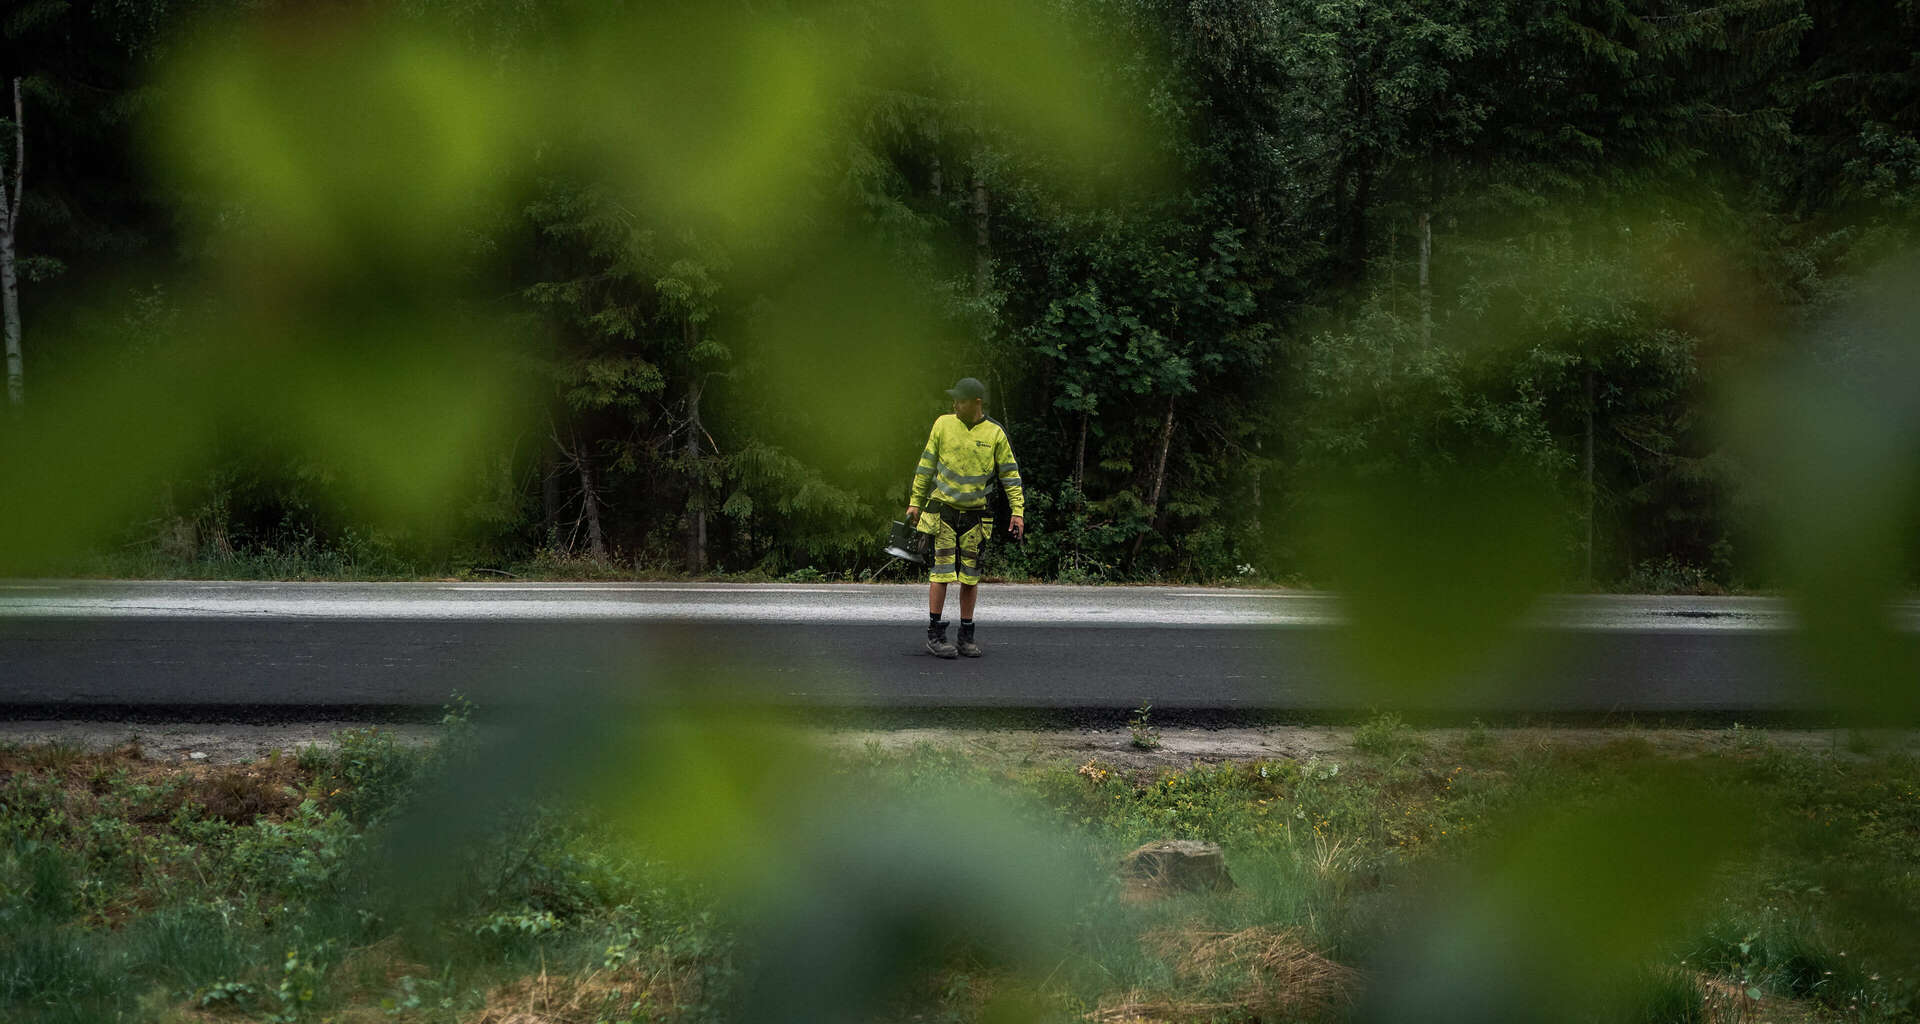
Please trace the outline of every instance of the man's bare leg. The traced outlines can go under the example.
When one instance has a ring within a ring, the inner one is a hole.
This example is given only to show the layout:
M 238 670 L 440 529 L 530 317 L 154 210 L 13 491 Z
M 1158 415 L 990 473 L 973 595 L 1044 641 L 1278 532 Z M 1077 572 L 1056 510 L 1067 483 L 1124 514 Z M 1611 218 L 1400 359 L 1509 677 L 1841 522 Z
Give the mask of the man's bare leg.
M 941 582 L 932 582 L 929 586 L 929 601 L 928 605 L 929 613 L 936 618 L 943 613 L 948 590 L 949 584 Z M 971 603 L 966 594 L 967 588 L 963 587 L 963 596 L 962 601 L 963 611 L 970 613 Z
M 960 595 L 961 616 L 962 620 L 972 621 L 977 599 L 978 585 L 962 583 Z

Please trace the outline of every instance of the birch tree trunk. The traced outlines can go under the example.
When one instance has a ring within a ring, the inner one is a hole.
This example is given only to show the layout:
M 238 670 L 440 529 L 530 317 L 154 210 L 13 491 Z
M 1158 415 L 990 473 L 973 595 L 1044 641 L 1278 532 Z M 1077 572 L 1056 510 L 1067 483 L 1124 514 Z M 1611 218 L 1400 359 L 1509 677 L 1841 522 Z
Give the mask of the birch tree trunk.
M 16 263 L 16 229 L 23 196 L 24 162 L 24 117 L 20 78 L 12 79 L 15 130 L 12 186 L 10 194 L 4 179 L 0 179 L 0 314 L 4 319 L 8 403 L 10 411 L 17 415 L 23 410 L 25 401 L 24 374 Z
M 1085 409 L 1081 411 L 1073 481 L 1075 490 L 1082 496 L 1081 500 L 1084 501 L 1084 477 L 1085 459 L 1090 417 L 1090 410 Z
M 1175 399 L 1170 396 L 1159 441 L 1159 447 L 1153 484 L 1148 503 L 1150 510 L 1157 520 L 1170 450 L 1170 440 L 1174 425 L 1175 407 Z
M 1159 530 L 1159 507 L 1163 491 L 1175 414 L 1175 399 L 1170 395 L 1159 440 L 1159 445 L 1152 485 L 1147 503 L 1153 530 Z M 1135 558 L 1146 534 L 1144 531 L 1137 535 L 1129 555 L 1129 562 Z
M 24 371 L 15 258 L 14 233 L 10 228 L 0 233 L 0 305 L 4 308 L 6 365 L 8 402 L 11 411 L 16 414 L 23 410 L 25 401 Z

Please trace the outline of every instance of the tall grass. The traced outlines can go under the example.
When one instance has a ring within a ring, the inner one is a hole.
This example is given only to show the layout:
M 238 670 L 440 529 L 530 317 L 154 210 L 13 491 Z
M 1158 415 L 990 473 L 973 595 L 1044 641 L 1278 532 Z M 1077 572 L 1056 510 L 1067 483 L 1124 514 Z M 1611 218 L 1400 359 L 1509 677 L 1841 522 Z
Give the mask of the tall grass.
M 188 1009 L 294 1020 L 374 1012 L 399 1021 L 495 1021 L 506 999 L 590 1002 L 605 1019 L 729 1017 L 753 954 L 741 945 L 741 909 L 697 878 L 649 859 L 589 805 L 503 799 L 485 815 L 493 828 L 435 852 L 449 867 L 433 891 L 397 891 L 383 865 L 405 849 L 388 842 L 438 789 L 471 733 L 456 714 L 446 743 L 427 751 L 404 748 L 379 731 L 345 732 L 334 749 L 215 770 L 155 765 L 131 751 L 0 750 L 0 1021 L 157 1020 Z M 1663 757 L 1643 742 L 1588 746 L 1509 742 L 1490 730 L 1455 749 L 1392 727 L 1394 741 L 1345 757 L 1198 765 L 1181 771 L 1023 762 L 947 747 L 821 755 L 862 792 L 893 792 L 912 803 L 961 792 L 992 796 L 1078 864 L 1086 899 L 1071 909 L 1038 996 L 1038 1019 L 1340 1020 L 1378 975 L 1378 960 L 1423 906 L 1505 837 L 1541 799 L 1576 804 L 1626 792 Z M 1912 828 L 1920 766 L 1895 754 L 1870 760 L 1709 743 L 1699 755 L 1710 783 L 1760 791 L 1771 825 L 1759 846 L 1727 873 L 1692 928 L 1564 1018 L 1657 1024 L 1705 1020 L 1703 983 L 1863 1021 L 1909 1020 L 1920 1004 L 1907 964 L 1913 936 L 1861 907 L 1869 894 L 1889 920 L 1920 911 Z M 1204 838 L 1226 848 L 1233 888 L 1140 899 L 1112 871 L 1133 845 L 1158 838 Z M 992 962 L 955 945 L 890 1006 L 898 1017 L 979 1020 L 1014 982 Z M 216 815 L 207 801 L 236 797 L 252 816 Z

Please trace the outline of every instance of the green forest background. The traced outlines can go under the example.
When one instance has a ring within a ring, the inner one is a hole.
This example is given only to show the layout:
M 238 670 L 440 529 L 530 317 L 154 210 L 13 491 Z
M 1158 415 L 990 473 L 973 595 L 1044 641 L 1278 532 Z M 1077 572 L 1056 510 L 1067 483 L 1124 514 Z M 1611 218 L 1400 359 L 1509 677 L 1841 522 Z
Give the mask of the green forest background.
M 759 204 L 755 232 L 650 199 L 646 181 L 553 153 L 589 117 L 617 136 L 618 107 L 519 111 L 521 160 L 431 222 L 431 245 L 363 251 L 313 307 L 355 314 L 425 300 L 382 290 L 431 263 L 433 315 L 492 340 L 473 354 L 449 343 L 410 355 L 425 409 L 509 409 L 498 428 L 458 442 L 454 482 L 417 507 L 365 497 L 402 486 L 374 450 L 440 446 L 451 429 L 423 414 L 352 444 L 319 444 L 270 412 L 220 418 L 192 457 L 99 464 L 134 485 L 104 504 L 53 485 L 62 514 L 101 505 L 85 549 L 13 551 L 14 570 L 405 575 L 483 570 L 860 576 L 881 566 L 880 536 L 901 510 L 926 431 L 955 377 L 979 376 L 1022 461 L 1031 539 L 999 549 L 997 572 L 1036 579 L 1338 583 L 1316 558 L 1351 493 L 1386 493 L 1388 556 L 1420 560 L 1473 528 L 1420 532 L 1434 486 L 1502 496 L 1448 514 L 1526 519 L 1558 585 L 1663 590 L 1769 587 L 1781 571 L 1761 525 L 1778 496 L 1754 465 L 1751 426 L 1793 414 L 1740 406 L 1750 382 L 1803 360 L 1878 377 L 1829 325 L 1912 247 L 1920 196 L 1920 4 L 1803 0 L 1066 0 L 1046 6 L 1060 33 L 1045 47 L 979 36 L 1024 65 L 1006 87 L 1059 98 L 1067 116 L 1042 116 L 890 32 L 818 27 L 881 24 L 887 3 L 729 6 L 674 41 L 690 57 L 777 68 L 783 38 L 820 42 L 822 65 L 861 69 L 824 118 L 787 117 L 777 103 L 742 122 L 761 143 L 716 163 L 654 166 Z M 180 149 L 218 169 L 222 127 L 196 128 L 163 69 L 263 14 L 365 23 L 372 6 L 27 0 L 4 15 L 4 67 L 23 77 L 25 194 L 17 236 L 28 408 L 93 389 L 103 366 L 153 365 L 218 312 L 202 281 L 263 260 L 247 225 L 262 207 L 235 199 L 219 175 L 156 171 Z M 382 34 L 428 36 L 508 98 L 606 30 L 600 5 L 423 0 L 377 8 Z M 408 147 L 434 145 L 346 109 L 313 107 L 317 161 L 344 168 L 372 221 L 458 188 L 409 180 Z M 697 138 L 736 109 L 673 81 L 700 70 L 668 61 L 637 72 L 676 97 L 674 131 Z M 381 333 L 261 308 L 379 365 Z M 199 386 L 272 395 L 299 366 L 275 363 L 259 376 L 203 374 Z M 139 421 L 92 418 L 89 446 L 123 446 Z M 1117 111 L 1139 128 L 1122 143 L 1076 127 Z M 469 97 L 482 127 L 513 101 Z M 1920 536 L 1912 494 L 1890 536 Z M 777 185 L 727 192 L 742 165 Z M 347 401 L 358 377 L 313 373 Z M 166 383 L 155 378 L 141 408 L 166 409 Z M 55 428 L 14 416 L 16 438 Z

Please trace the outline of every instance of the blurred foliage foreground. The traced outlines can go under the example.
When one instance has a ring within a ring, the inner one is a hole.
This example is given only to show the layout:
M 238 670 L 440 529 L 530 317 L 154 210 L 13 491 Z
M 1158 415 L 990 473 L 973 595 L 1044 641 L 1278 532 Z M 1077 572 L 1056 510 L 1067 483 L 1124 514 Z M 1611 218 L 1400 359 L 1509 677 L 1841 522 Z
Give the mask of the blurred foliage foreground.
M 1372 580 L 1385 568 L 1438 581 L 1679 589 L 1908 585 L 1920 576 L 1914 267 L 1920 192 L 1919 8 L 1838 0 L 1573 0 L 1444 5 L 1426 0 L 973 2 L 838 0 L 746 5 L 426 0 L 336 4 L 127 0 L 110 4 L 31 3 L 0 23 L 0 63 L 23 77 L 27 176 L 19 229 L 27 404 L 0 424 L 0 572 L 64 572 L 105 550 L 97 572 L 387 576 L 523 566 L 848 575 L 872 570 L 945 385 L 980 376 L 1022 455 L 1033 541 L 1001 552 L 1006 576 L 1068 580 Z
M 378 729 L 340 733 L 337 746 L 224 767 L 156 759 L 129 745 L 102 754 L 50 746 L 0 749 L 0 1016 L 11 1022 L 412 1021 L 543 1024 L 631 1021 L 1592 1021 L 1601 1023 L 1920 1020 L 1920 764 L 1909 750 L 1811 747 L 1736 728 L 1685 738 L 1626 730 L 1576 741 L 1542 731 L 1464 730 L 1422 735 L 1383 715 L 1353 731 L 1350 745 L 1309 758 L 1159 768 L 1033 757 L 1018 740 L 975 739 L 967 748 L 856 749 L 781 723 L 690 713 L 609 727 L 611 715 L 508 734 L 452 713 L 437 743 L 409 749 Z M 1225 847 L 1233 888 L 1181 893 L 1122 883 L 1113 872 L 1123 851 L 1165 837 L 1212 840 Z
M 1357 681 L 1384 703 L 1481 669 L 1540 594 L 1573 578 L 1762 579 L 1792 588 L 1822 704 L 1866 725 L 1920 719 L 1920 651 L 1887 608 L 1920 568 L 1919 279 L 1913 267 L 1913 4 L 1371 3 L 1143 3 L 821 3 L 773 8 L 429 3 L 224 10 L 184 27 L 161 4 L 33 5 L 0 28 L 32 62 L 24 239 L 63 238 L 102 258 L 70 285 L 33 252 L 23 293 L 29 396 L 0 435 L 0 573 L 53 571 L 106 545 L 228 557 L 251 535 L 360 567 L 405 568 L 399 537 L 446 565 L 477 549 L 637 555 L 690 570 L 858 566 L 903 491 L 940 386 L 965 372 L 988 379 L 1034 479 L 1029 574 L 1073 580 L 1307 574 L 1346 595 Z M 7 1020 L 263 1018 L 862 1020 L 944 1014 L 973 1019 L 1695 1020 L 1701 989 L 1848 1021 L 1912 1018 L 1916 897 L 1914 763 L 1738 748 L 1686 759 L 1528 747 L 1419 751 L 1382 725 L 1366 758 L 1131 777 L 1099 765 L 994 769 L 939 755 L 829 757 L 766 721 L 557 708 L 560 718 L 494 746 L 458 740 L 416 757 L 361 734 L 333 754 L 213 773 L 45 751 L 6 755 L 0 991 Z M 1110 877 L 1129 843 L 1173 834 L 1226 843 L 1239 890 L 1136 905 Z

